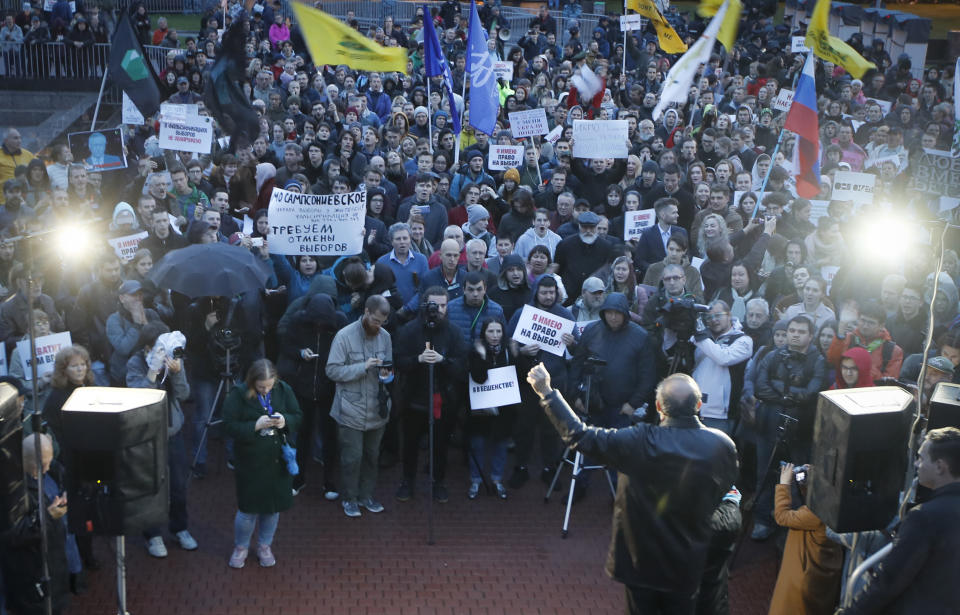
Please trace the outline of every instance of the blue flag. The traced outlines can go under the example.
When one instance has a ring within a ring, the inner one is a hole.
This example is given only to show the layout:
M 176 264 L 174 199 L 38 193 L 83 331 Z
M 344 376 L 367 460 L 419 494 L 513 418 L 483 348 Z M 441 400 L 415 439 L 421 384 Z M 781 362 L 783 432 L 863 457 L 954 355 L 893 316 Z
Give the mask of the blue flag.
M 461 131 L 460 116 L 454 97 L 452 76 L 449 65 L 444 56 L 439 39 L 433 25 L 428 5 L 424 5 L 424 46 L 425 56 L 424 60 L 426 75 L 429 78 L 439 75 L 443 75 L 443 80 L 450 104 L 452 119 L 452 128 L 454 133 L 459 135 Z
M 487 34 L 480 21 L 475 0 L 471 0 L 471 10 L 467 46 L 466 73 L 470 75 L 470 117 L 469 122 L 475 129 L 492 136 L 495 129 L 499 106 L 499 95 L 496 85 L 496 77 L 493 65 L 493 60 L 488 51 L 487 44 Z

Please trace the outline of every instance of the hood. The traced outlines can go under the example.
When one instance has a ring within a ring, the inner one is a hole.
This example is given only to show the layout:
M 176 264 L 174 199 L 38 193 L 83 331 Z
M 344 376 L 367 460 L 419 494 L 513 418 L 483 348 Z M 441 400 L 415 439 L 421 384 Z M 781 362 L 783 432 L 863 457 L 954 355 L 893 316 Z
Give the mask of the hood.
M 125 202 L 120 201 L 115 207 L 113 211 L 111 229 L 117 229 L 117 219 L 120 214 L 127 211 L 133 218 L 133 224 L 132 229 L 137 231 L 140 227 L 136 214 L 132 206 Z
M 519 255 L 512 253 L 504 258 L 497 276 L 499 288 L 505 291 L 511 289 L 506 277 L 506 272 L 508 268 L 515 266 L 521 267 L 524 271 L 521 283 L 517 288 L 523 288 L 529 290 L 529 286 L 527 278 L 525 264 L 523 258 Z
M 864 347 L 853 347 L 843 353 L 842 358 L 848 358 L 853 359 L 858 369 L 858 380 L 855 386 L 857 388 L 875 386 L 871 376 L 872 362 L 870 353 Z M 843 381 L 841 371 L 838 364 L 836 372 L 836 389 L 848 388 Z
M 665 127 L 670 127 L 675 126 L 679 120 L 679 115 L 676 110 L 671 108 L 672 109 L 667 109 L 664 113 L 662 120 Z M 667 122 L 667 118 L 672 115 L 673 117 L 673 124 Z
M 331 297 L 324 293 L 318 293 L 311 296 L 301 310 L 300 315 L 306 321 L 316 323 L 330 323 L 334 321 L 336 311 L 334 303 Z
M 548 277 L 552 277 L 550 273 L 545 273 L 536 278 L 531 288 L 531 296 L 528 303 L 536 308 L 536 300 L 539 287 L 544 279 Z M 562 303 L 559 296 L 551 309 L 563 304 Z M 502 270 L 506 267 L 502 266 Z M 558 292 L 559 294 L 559 287 Z
M 259 193 L 266 181 L 276 176 L 276 167 L 270 163 L 259 163 L 256 167 L 255 175 L 257 192 Z
M 615 292 L 608 294 L 599 310 L 601 316 L 605 310 L 613 310 L 619 312 L 629 319 L 630 317 L 629 306 L 629 302 L 627 298 L 623 293 Z
M 324 274 L 333 277 L 339 287 L 346 286 L 343 280 L 343 270 L 348 263 L 355 261 L 358 257 L 358 255 L 352 255 L 350 256 L 342 256 L 337 259 L 331 267 L 323 271 Z M 359 257 L 368 268 L 370 263 L 366 253 L 361 253 Z
M 945 312 L 936 314 L 938 319 L 945 318 L 951 318 L 957 313 L 958 305 L 958 288 L 948 273 L 941 273 L 939 278 L 938 291 L 943 293 L 948 297 L 949 309 Z M 927 276 L 924 294 L 924 301 L 929 305 L 933 300 L 933 272 Z

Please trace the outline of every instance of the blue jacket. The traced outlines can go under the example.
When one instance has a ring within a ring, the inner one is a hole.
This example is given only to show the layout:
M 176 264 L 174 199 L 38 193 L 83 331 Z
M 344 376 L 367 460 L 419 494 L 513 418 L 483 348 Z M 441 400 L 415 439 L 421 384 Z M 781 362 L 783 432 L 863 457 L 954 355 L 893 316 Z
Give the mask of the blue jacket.
M 367 89 L 366 96 L 368 103 L 368 108 L 376 114 L 380 118 L 381 123 L 385 124 L 390 120 L 391 112 L 391 100 L 389 95 L 382 91 L 378 95 Z
M 456 173 L 451 183 L 449 194 L 454 200 L 459 202 L 459 198 L 460 192 L 465 185 L 469 183 L 478 183 L 484 179 L 488 179 L 494 181 L 493 177 L 483 170 L 478 174 L 473 174 L 467 165 L 465 171 Z
M 448 283 L 444 276 L 442 266 L 438 266 L 426 272 L 420 279 L 419 292 L 406 303 L 406 307 L 414 312 L 418 309 L 422 292 L 433 286 L 440 286 L 447 289 L 448 294 L 448 298 L 451 302 L 456 299 L 461 297 L 463 293 L 463 285 L 466 272 L 464 267 L 458 266 L 457 270 L 452 283 Z
M 479 308 L 466 305 L 462 296 L 449 302 L 447 309 L 447 318 L 463 335 L 464 340 L 468 347 L 472 347 L 474 340 L 479 333 L 483 322 L 490 318 L 503 322 L 504 316 L 502 307 L 497 303 L 486 297 Z
M 276 276 L 280 285 L 286 285 L 287 289 L 287 306 L 297 298 L 306 294 L 310 287 L 312 282 L 317 275 L 323 275 L 318 271 L 309 277 L 302 274 L 298 269 L 294 269 L 290 264 L 286 256 L 275 254 L 271 254 L 270 256 L 273 263 Z

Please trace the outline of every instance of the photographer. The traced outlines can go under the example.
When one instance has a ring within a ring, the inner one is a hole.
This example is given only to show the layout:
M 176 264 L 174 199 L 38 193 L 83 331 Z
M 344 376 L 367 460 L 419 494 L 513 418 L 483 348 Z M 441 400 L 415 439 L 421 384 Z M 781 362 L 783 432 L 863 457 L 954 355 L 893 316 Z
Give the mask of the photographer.
M 697 318 L 695 296 L 686 290 L 686 277 L 682 265 L 668 264 L 663 269 L 663 273 L 658 290 L 646 303 L 641 318 L 641 324 L 651 336 L 651 347 L 654 351 L 657 363 L 657 376 L 661 378 L 671 372 L 671 364 L 676 361 L 674 370 L 689 374 L 693 369 L 693 353 L 688 341 L 695 333 Z
M 449 435 L 456 418 L 457 406 L 453 402 L 461 398 L 466 380 L 467 352 L 462 333 L 446 319 L 448 297 L 446 288 L 435 286 L 425 289 L 418 317 L 398 330 L 396 364 L 398 372 L 404 375 L 401 384 L 405 405 L 401 417 L 403 428 L 403 479 L 396 493 L 397 500 L 403 502 L 410 500 L 413 495 L 418 465 L 419 440 L 429 429 L 430 394 L 432 394 L 435 422 L 434 452 L 435 475 L 432 490 L 434 499 L 442 503 L 448 501 L 449 495 L 444 483 Z M 433 391 L 429 390 L 428 365 L 434 366 Z
M 189 397 L 190 391 L 182 361 L 183 346 L 176 345 L 175 337 L 184 338 L 177 332 L 171 335 L 169 328 L 161 322 L 149 322 L 141 331 L 138 346 L 142 349 L 130 357 L 126 366 L 126 386 L 130 388 L 145 388 L 166 390 L 169 410 L 168 421 L 168 461 L 170 485 L 169 528 L 184 550 L 194 550 L 198 548 L 197 542 L 188 531 L 187 503 L 186 499 L 188 464 L 185 441 L 182 430 L 184 417 L 180 404 Z M 144 532 L 150 555 L 161 558 L 168 556 L 160 528 L 151 528 Z
M 817 395 L 825 386 L 825 363 L 823 357 L 813 344 L 813 323 L 803 315 L 795 317 L 788 322 L 786 347 L 770 352 L 758 366 L 755 396 L 761 404 L 757 412 L 757 489 L 762 492 L 755 505 L 754 527 L 751 537 L 755 540 L 766 540 L 774 531 L 772 515 L 773 491 L 763 486 L 768 474 L 768 463 L 778 444 L 783 444 L 782 449 L 777 449 L 773 461 L 793 459 L 804 464 L 809 460 Z

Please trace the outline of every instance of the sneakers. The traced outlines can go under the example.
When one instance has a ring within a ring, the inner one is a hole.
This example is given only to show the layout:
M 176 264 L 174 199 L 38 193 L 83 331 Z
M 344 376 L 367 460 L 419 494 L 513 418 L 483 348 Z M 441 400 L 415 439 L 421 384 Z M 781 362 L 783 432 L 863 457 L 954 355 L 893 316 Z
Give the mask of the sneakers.
M 775 528 L 759 522 L 755 522 L 751 535 L 751 539 L 757 541 L 763 541 L 769 538 L 774 532 Z
M 206 477 L 207 473 L 206 463 L 202 462 L 196 464 L 192 471 L 193 477 L 197 479 L 202 479 Z
M 235 470 L 235 464 L 233 458 L 228 458 L 226 462 L 226 465 L 228 469 L 232 471 Z
M 169 555 L 163 540 L 161 536 L 156 536 L 149 539 L 148 544 L 148 551 L 150 555 L 156 558 L 165 558 Z
M 371 497 L 359 501 L 359 503 L 371 513 L 379 513 L 384 511 L 384 507 L 378 501 Z
M 306 482 L 302 475 L 298 475 L 293 479 L 292 490 L 292 495 L 297 496 L 302 490 L 305 486 Z
M 361 517 L 362 514 L 356 501 L 351 501 L 343 500 L 342 505 L 345 515 L 352 518 L 356 518 Z
M 333 501 L 337 500 L 340 496 L 339 492 L 336 489 L 332 484 L 324 484 L 324 498 L 328 501 Z
M 182 549 L 190 551 L 195 550 L 198 548 L 197 542 L 187 530 L 183 530 L 176 533 L 175 536 L 179 543 Z
M 404 480 L 401 483 L 395 495 L 396 499 L 401 502 L 407 502 L 412 498 L 413 494 L 413 489 L 411 485 L 408 481 Z
M 243 568 L 248 554 L 248 548 L 237 546 L 231 556 L 229 562 L 229 567 L 237 569 Z
M 433 499 L 440 503 L 445 503 L 449 501 L 449 496 L 447 488 L 441 483 L 434 483 L 433 490 Z
M 472 500 L 477 498 L 479 493 L 480 486 L 480 482 L 472 482 L 467 493 L 467 497 Z
M 276 565 L 276 560 L 272 552 L 270 545 L 259 544 L 257 550 L 257 554 L 259 561 L 260 567 L 271 567 Z
M 495 481 L 494 486 L 496 490 L 498 498 L 502 500 L 507 500 L 507 491 L 503 483 L 499 481 Z
M 509 486 L 514 489 L 520 489 L 529 479 L 529 472 L 525 466 L 517 466 L 508 482 Z

